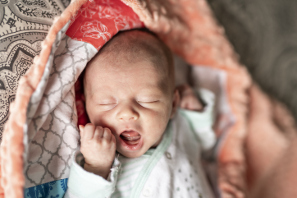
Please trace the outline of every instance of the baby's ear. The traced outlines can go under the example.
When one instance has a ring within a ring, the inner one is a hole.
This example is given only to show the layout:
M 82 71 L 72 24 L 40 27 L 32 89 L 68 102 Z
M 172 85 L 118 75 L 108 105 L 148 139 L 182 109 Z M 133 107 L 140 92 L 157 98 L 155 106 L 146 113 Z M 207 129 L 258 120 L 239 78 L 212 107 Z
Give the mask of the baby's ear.
M 178 89 L 175 89 L 174 91 L 172 103 L 172 109 L 170 118 L 173 118 L 179 106 L 180 102 L 180 97 Z

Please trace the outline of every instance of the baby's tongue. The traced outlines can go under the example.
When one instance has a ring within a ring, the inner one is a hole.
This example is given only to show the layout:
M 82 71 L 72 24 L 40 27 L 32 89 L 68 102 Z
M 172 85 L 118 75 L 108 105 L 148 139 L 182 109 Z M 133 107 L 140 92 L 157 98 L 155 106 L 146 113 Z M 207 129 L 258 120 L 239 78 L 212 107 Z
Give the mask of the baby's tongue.
M 126 131 L 122 133 L 121 132 L 121 137 L 126 143 L 131 144 L 137 144 L 139 142 L 140 138 L 140 134 L 134 131 Z
M 140 136 L 139 133 L 138 133 L 134 131 L 126 131 L 120 134 L 125 137 L 129 137 Z

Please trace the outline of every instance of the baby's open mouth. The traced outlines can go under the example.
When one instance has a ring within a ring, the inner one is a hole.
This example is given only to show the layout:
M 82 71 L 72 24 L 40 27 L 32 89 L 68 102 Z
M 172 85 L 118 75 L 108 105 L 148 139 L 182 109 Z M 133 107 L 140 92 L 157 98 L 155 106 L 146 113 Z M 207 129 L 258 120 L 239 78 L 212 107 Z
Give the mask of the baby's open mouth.
M 138 144 L 141 138 L 141 136 L 138 132 L 132 131 L 125 131 L 120 134 L 120 138 L 127 144 L 130 145 L 134 145 Z

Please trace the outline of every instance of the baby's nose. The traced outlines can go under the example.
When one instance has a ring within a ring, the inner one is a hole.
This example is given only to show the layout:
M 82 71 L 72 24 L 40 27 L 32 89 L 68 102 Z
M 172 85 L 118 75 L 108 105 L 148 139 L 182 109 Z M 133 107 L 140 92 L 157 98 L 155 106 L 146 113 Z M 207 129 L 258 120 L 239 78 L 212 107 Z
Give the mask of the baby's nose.
M 128 104 L 123 104 L 123 106 L 122 104 L 118 113 L 118 119 L 124 121 L 128 121 L 137 120 L 139 118 L 139 114 L 133 106 L 134 105 Z

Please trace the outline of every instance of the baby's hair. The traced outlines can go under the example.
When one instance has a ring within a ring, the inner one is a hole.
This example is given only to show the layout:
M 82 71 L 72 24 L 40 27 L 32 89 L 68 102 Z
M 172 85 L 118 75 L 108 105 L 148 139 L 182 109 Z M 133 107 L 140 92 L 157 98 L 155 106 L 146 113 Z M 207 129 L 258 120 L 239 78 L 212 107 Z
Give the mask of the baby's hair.
M 113 52 L 119 51 L 120 48 L 122 52 L 123 51 L 128 52 L 132 52 L 132 55 L 135 54 L 139 53 L 139 50 L 142 50 L 146 52 L 156 58 L 162 59 L 162 57 L 166 57 L 167 64 L 169 65 L 173 65 L 173 59 L 171 51 L 159 38 L 156 34 L 145 28 L 140 28 L 142 29 L 136 29 L 124 31 L 119 32 L 102 47 L 98 53 L 98 55 L 102 53 L 107 52 L 110 54 L 113 54 Z M 132 34 L 137 32 L 144 33 L 153 37 L 155 39 L 149 41 L 144 39 L 139 39 L 139 34 Z M 124 34 L 126 39 L 117 40 L 117 38 L 122 37 Z M 131 46 L 130 43 L 134 43 Z M 134 58 L 136 57 L 132 57 L 130 58 Z
M 142 28 L 140 29 L 136 29 L 118 32 L 115 36 L 106 43 L 93 58 L 89 63 L 90 63 L 99 57 L 103 59 L 106 58 L 111 58 L 115 61 L 121 62 L 123 58 L 124 59 L 129 62 L 134 62 L 138 61 L 145 60 L 152 62 L 156 69 L 161 72 L 165 72 L 168 76 L 169 81 L 165 82 L 164 87 L 168 87 L 169 82 L 169 89 L 174 90 L 174 70 L 173 57 L 171 51 L 158 37 L 158 36 L 147 29 Z

